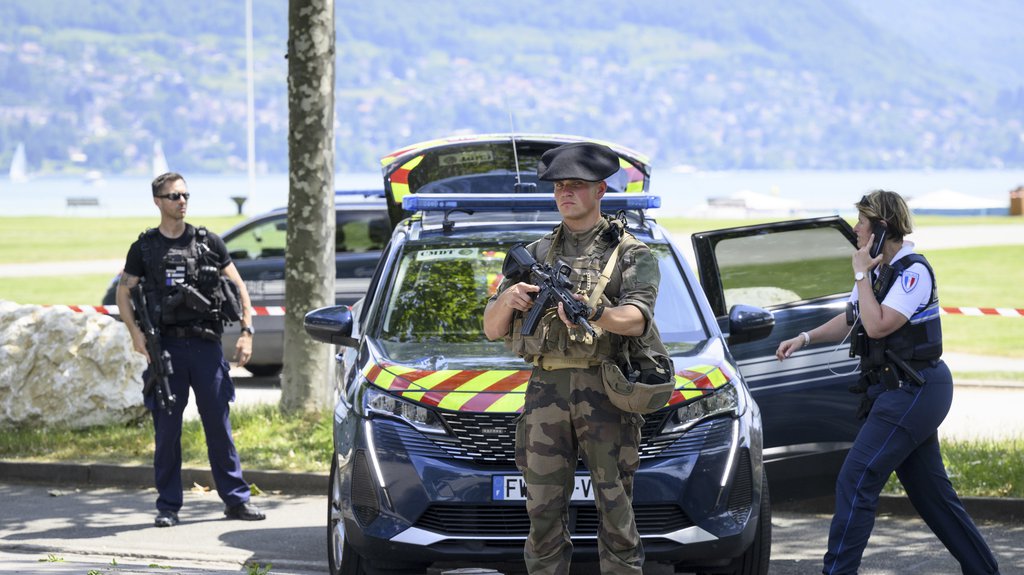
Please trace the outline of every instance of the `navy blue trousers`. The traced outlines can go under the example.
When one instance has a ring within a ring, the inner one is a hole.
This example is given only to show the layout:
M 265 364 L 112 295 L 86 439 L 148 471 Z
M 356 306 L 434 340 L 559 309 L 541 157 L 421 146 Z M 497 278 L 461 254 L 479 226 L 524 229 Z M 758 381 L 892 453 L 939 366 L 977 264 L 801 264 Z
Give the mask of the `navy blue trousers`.
M 926 382 L 925 386 L 907 385 L 889 391 L 880 385 L 872 386 L 867 392 L 875 402 L 839 474 L 836 490 L 836 510 L 831 525 L 823 573 L 833 575 L 857 573 L 874 521 L 880 493 L 892 472 L 896 472 L 910 500 L 922 518 L 960 564 L 963 574 L 998 574 L 997 561 L 960 501 L 947 475 L 941 459 L 937 430 L 950 408 L 953 392 L 952 377 L 947 366 L 940 361 L 937 366 L 920 371 Z
M 234 387 L 229 375 L 229 367 L 224 357 L 220 343 L 199 338 L 180 338 L 164 337 L 161 344 L 171 355 L 173 371 L 170 381 L 171 390 L 178 398 L 172 414 L 157 408 L 153 395 L 144 399 L 152 414 L 155 433 L 154 470 L 158 498 L 156 504 L 157 510 L 177 512 L 183 505 L 181 439 L 183 412 L 188 402 L 190 387 L 193 392 L 206 437 L 208 457 L 217 492 L 225 504 L 232 506 L 247 502 L 250 497 L 249 485 L 243 480 L 240 460 L 233 441 L 229 416 L 229 402 L 234 400 Z

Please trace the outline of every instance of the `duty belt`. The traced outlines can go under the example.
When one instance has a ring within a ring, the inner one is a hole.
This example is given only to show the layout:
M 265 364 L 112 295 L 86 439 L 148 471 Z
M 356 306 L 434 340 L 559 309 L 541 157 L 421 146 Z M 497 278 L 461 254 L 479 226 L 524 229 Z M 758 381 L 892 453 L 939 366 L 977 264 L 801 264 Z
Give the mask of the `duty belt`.
M 161 329 L 161 334 L 168 337 L 181 338 L 191 338 L 196 337 L 213 341 L 220 341 L 220 335 L 214 330 L 197 326 L 166 326 Z
M 538 356 L 533 360 L 532 364 L 546 371 L 550 371 L 564 369 L 584 369 L 602 364 L 600 360 L 584 358 L 560 358 L 556 357 L 548 358 L 542 356 Z

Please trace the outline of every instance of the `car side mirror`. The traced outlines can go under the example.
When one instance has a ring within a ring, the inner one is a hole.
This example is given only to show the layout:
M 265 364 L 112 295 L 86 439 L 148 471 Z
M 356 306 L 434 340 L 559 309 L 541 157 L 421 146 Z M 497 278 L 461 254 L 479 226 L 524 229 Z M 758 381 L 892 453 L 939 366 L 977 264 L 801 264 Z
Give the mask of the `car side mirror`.
M 357 339 L 351 337 L 353 325 L 353 318 L 349 306 L 332 306 L 316 309 L 307 313 L 304 318 L 304 330 L 316 341 L 350 347 L 358 347 L 359 343 Z
M 772 313 L 762 308 L 739 304 L 733 306 L 730 310 L 728 318 L 728 344 L 744 343 L 768 337 L 774 328 L 774 317 Z

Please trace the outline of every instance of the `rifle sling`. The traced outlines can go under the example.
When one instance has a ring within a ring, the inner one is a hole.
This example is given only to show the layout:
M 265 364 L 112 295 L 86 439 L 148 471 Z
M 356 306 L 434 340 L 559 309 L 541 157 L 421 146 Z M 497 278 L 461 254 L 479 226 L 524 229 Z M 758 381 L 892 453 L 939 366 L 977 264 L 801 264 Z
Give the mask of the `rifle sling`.
M 622 244 L 621 240 L 617 245 L 611 256 L 602 271 L 597 285 L 588 299 L 588 304 L 591 308 L 595 308 L 599 301 L 606 287 L 610 280 L 611 274 L 618 260 Z

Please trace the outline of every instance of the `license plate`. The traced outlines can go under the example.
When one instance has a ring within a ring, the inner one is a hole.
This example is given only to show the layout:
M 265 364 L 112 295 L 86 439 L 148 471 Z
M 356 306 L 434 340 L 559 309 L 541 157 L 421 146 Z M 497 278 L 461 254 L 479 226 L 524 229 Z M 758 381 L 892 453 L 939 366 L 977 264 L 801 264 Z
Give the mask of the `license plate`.
M 494 500 L 526 500 L 526 485 L 522 476 L 513 476 L 492 476 L 492 492 Z M 577 475 L 574 479 L 574 488 L 572 493 L 571 500 L 594 500 L 591 477 L 587 475 Z

